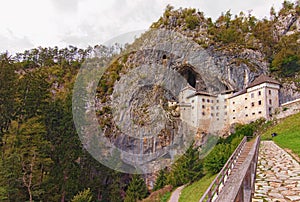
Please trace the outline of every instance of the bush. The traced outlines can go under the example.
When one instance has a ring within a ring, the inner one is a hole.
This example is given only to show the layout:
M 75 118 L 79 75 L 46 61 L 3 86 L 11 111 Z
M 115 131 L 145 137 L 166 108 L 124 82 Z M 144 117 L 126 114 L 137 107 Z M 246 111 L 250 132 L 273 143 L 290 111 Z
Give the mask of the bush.
M 187 16 L 185 19 L 186 23 L 186 27 L 191 30 L 194 30 L 199 24 L 199 20 L 197 16 L 191 15 L 193 16 Z

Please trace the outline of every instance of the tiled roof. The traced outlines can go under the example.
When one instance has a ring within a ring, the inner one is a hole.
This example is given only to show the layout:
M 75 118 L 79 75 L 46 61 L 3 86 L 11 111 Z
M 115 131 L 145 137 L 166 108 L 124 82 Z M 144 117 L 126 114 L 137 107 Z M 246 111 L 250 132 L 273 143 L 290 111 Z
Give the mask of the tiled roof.
M 274 79 L 265 75 L 261 75 L 258 77 L 251 83 L 249 85 L 247 88 L 253 87 L 257 85 L 259 85 L 263 83 L 271 83 L 280 85 L 280 83 Z
M 188 98 L 189 98 L 193 97 L 197 95 L 202 95 L 212 97 L 218 97 L 216 96 L 204 91 L 198 91 L 187 97 Z

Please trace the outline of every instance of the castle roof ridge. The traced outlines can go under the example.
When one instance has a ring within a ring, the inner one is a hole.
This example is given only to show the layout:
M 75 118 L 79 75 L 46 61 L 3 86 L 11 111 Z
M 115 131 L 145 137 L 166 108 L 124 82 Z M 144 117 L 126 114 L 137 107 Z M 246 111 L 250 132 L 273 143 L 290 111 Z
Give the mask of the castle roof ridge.
M 250 88 L 261 84 L 264 83 L 271 83 L 281 85 L 279 84 L 281 83 L 276 80 L 266 75 L 262 74 L 258 77 L 251 83 L 245 88 Z

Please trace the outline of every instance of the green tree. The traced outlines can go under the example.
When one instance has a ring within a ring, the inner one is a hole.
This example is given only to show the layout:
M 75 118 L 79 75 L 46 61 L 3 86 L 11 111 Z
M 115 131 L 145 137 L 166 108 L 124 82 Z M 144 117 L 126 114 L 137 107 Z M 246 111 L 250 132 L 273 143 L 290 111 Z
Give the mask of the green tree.
M 148 192 L 146 185 L 143 179 L 138 175 L 133 175 L 132 179 L 130 183 L 126 192 L 126 196 L 124 201 L 127 202 L 135 202 L 138 200 L 140 200 L 146 197 Z
M 192 143 L 191 145 L 187 150 L 184 155 L 181 156 L 172 166 L 171 171 L 168 176 L 168 181 L 171 185 L 175 186 L 179 186 L 185 184 L 189 182 L 192 182 L 198 179 L 203 176 L 203 168 L 202 161 L 199 157 L 199 149 L 198 147 L 194 147 Z
M 25 191 L 29 201 L 31 202 L 35 200 L 41 200 L 40 196 L 46 191 L 43 186 L 48 180 L 48 176 L 52 162 L 49 156 L 50 143 L 43 138 L 46 132 L 44 126 L 40 122 L 38 118 L 32 118 L 20 125 L 18 123 L 14 123 L 10 132 L 3 137 L 3 158 L 1 168 L 1 177 L 0 186 L 3 186 L 3 183 L 6 183 L 8 194 L 8 199 L 22 201 L 24 196 L 17 196 L 11 191 L 16 191 L 21 193 Z M 18 184 L 22 184 L 20 186 L 13 187 Z
M 0 139 L 4 132 L 8 131 L 8 129 L 15 113 L 15 109 L 14 107 L 15 103 L 16 85 L 17 74 L 15 72 L 15 67 L 12 60 L 11 59 L 8 55 L 7 53 L 0 55 Z
M 80 192 L 76 195 L 75 195 L 71 201 L 72 202 L 92 202 L 92 198 L 93 198 L 90 188 L 86 189 L 85 190 Z
M 163 170 L 160 170 L 157 178 L 153 189 L 154 191 L 162 188 L 166 185 L 167 185 L 167 180 L 166 173 L 165 169 L 161 169 Z
M 225 164 L 230 156 L 232 151 L 230 145 L 231 144 L 219 144 L 214 147 L 214 148 L 205 158 L 204 163 L 204 167 L 206 171 L 212 174 L 215 174 L 219 172 Z

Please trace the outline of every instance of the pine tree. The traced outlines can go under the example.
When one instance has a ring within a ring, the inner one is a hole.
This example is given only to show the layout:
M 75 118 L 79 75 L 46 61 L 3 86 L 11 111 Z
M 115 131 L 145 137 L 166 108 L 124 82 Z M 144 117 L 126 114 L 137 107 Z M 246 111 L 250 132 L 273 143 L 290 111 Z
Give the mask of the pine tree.
M 143 179 L 138 175 L 133 175 L 133 177 L 130 183 L 126 192 L 126 196 L 124 201 L 127 202 L 135 202 L 138 200 L 140 200 L 146 197 L 148 192 L 146 185 Z
M 167 175 L 167 180 L 171 185 L 175 186 L 179 186 L 185 184 L 189 182 L 192 182 L 202 177 L 203 175 L 203 165 L 201 159 L 199 158 L 199 154 L 198 147 L 194 148 L 192 143 L 191 145 L 187 150 L 184 155 L 183 155 L 172 165 L 171 172 Z
M 159 171 L 159 174 L 156 180 L 153 190 L 155 191 L 162 188 L 167 184 L 167 180 L 166 176 L 165 169 L 163 169 Z
M 90 188 L 86 189 L 84 191 L 80 192 L 76 195 L 75 195 L 71 201 L 72 202 L 92 202 L 92 194 L 90 190 Z
M 6 185 L 6 189 L 10 200 L 22 201 L 24 196 L 24 192 L 26 193 L 27 199 L 31 202 L 35 200 L 41 200 L 40 196 L 46 191 L 43 186 L 47 182 L 50 169 L 52 162 L 49 156 L 50 143 L 43 138 L 46 132 L 44 126 L 40 123 L 38 118 L 33 118 L 20 125 L 14 121 L 10 132 L 3 137 L 3 154 L 4 158 L 1 165 L 1 177 L 0 186 Z M 14 192 L 19 193 L 16 196 Z
M 0 55 L 0 139 L 3 134 L 3 133 L 7 131 L 9 127 L 15 113 L 15 101 L 16 87 L 17 89 L 16 82 L 17 76 L 15 72 L 15 67 L 12 60 L 11 59 L 8 55 L 7 53 L 5 54 Z

